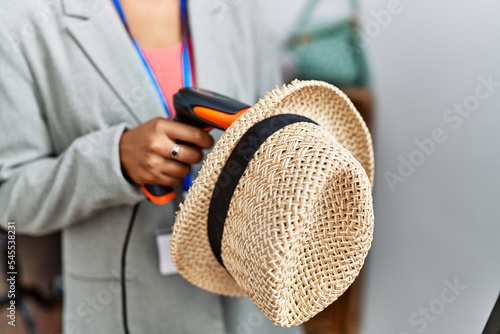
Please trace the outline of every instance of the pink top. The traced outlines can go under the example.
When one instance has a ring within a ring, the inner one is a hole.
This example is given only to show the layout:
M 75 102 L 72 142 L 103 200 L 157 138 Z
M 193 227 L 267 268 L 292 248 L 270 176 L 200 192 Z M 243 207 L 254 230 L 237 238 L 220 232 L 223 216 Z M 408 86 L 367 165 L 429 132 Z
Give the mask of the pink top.
M 173 118 L 175 115 L 175 110 L 173 104 L 173 95 L 183 86 L 182 79 L 182 67 L 181 58 L 182 42 L 166 48 L 154 49 L 143 49 L 144 54 L 148 61 L 160 85 L 161 90 L 165 96 Z

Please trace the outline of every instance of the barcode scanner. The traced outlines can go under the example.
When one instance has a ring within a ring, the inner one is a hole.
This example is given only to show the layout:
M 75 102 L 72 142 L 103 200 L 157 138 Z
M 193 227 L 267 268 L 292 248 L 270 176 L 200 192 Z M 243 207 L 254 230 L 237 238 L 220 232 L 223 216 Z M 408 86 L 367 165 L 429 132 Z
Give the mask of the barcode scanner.
M 225 130 L 240 116 L 251 107 L 239 101 L 238 101 L 220 94 L 198 88 L 193 87 L 189 88 L 182 88 L 173 96 L 174 107 L 176 111 L 175 121 L 200 128 L 208 132 L 214 128 Z M 159 205 L 165 204 L 175 198 L 174 188 L 157 185 L 143 185 L 142 189 L 147 198 L 152 202 Z

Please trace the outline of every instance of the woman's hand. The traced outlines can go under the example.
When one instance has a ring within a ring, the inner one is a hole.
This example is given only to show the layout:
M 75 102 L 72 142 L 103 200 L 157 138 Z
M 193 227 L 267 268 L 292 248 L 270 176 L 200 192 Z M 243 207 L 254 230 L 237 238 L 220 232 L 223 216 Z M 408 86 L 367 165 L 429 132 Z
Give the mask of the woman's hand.
M 155 184 L 165 186 L 174 186 L 179 184 L 190 172 L 192 164 L 200 162 L 203 158 L 202 149 L 210 148 L 213 144 L 213 138 L 201 129 L 163 118 L 155 118 L 145 123 L 125 132 L 121 138 L 119 146 L 122 170 L 127 177 L 137 184 Z M 172 154 L 176 141 L 180 142 L 177 156 Z

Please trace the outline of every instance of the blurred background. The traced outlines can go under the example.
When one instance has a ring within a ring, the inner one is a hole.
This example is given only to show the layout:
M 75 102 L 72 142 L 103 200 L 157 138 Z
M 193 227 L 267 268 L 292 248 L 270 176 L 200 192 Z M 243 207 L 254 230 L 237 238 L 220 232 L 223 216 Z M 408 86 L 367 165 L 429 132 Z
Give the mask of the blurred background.
M 439 1 L 421 0 L 260 0 L 270 31 L 267 40 L 269 47 L 280 53 L 286 82 L 296 77 L 327 80 L 342 87 L 355 103 L 371 128 L 375 146 L 376 177 L 374 191 L 376 225 L 373 246 L 361 276 L 342 298 L 305 326 L 309 334 L 345 334 L 482 333 L 500 290 L 500 2 L 493 0 L 443 0 Z M 26 237 L 18 237 L 18 256 L 26 273 L 22 282 L 37 323 L 41 333 L 57 333 L 60 293 L 57 275 L 60 261 L 50 261 L 59 250 L 57 235 L 41 241 Z M 229 10 L 243 0 L 223 0 L 216 2 L 223 10 Z

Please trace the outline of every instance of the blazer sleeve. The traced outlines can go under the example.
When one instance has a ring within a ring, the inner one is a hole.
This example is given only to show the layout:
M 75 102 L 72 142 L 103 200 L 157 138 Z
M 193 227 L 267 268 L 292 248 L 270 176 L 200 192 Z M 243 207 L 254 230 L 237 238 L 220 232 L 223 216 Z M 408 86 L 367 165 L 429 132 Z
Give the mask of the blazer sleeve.
M 27 62 L 11 39 L 0 30 L 0 226 L 5 227 L 8 222 L 16 222 L 17 233 L 36 235 L 47 234 L 64 228 L 90 217 L 97 212 L 112 206 L 135 204 L 144 198 L 139 188 L 129 183 L 122 175 L 119 154 L 119 141 L 126 125 L 119 124 L 79 137 L 62 153 L 56 156 L 52 145 L 50 130 L 44 119 L 44 114 L 40 107 L 34 83 Z

